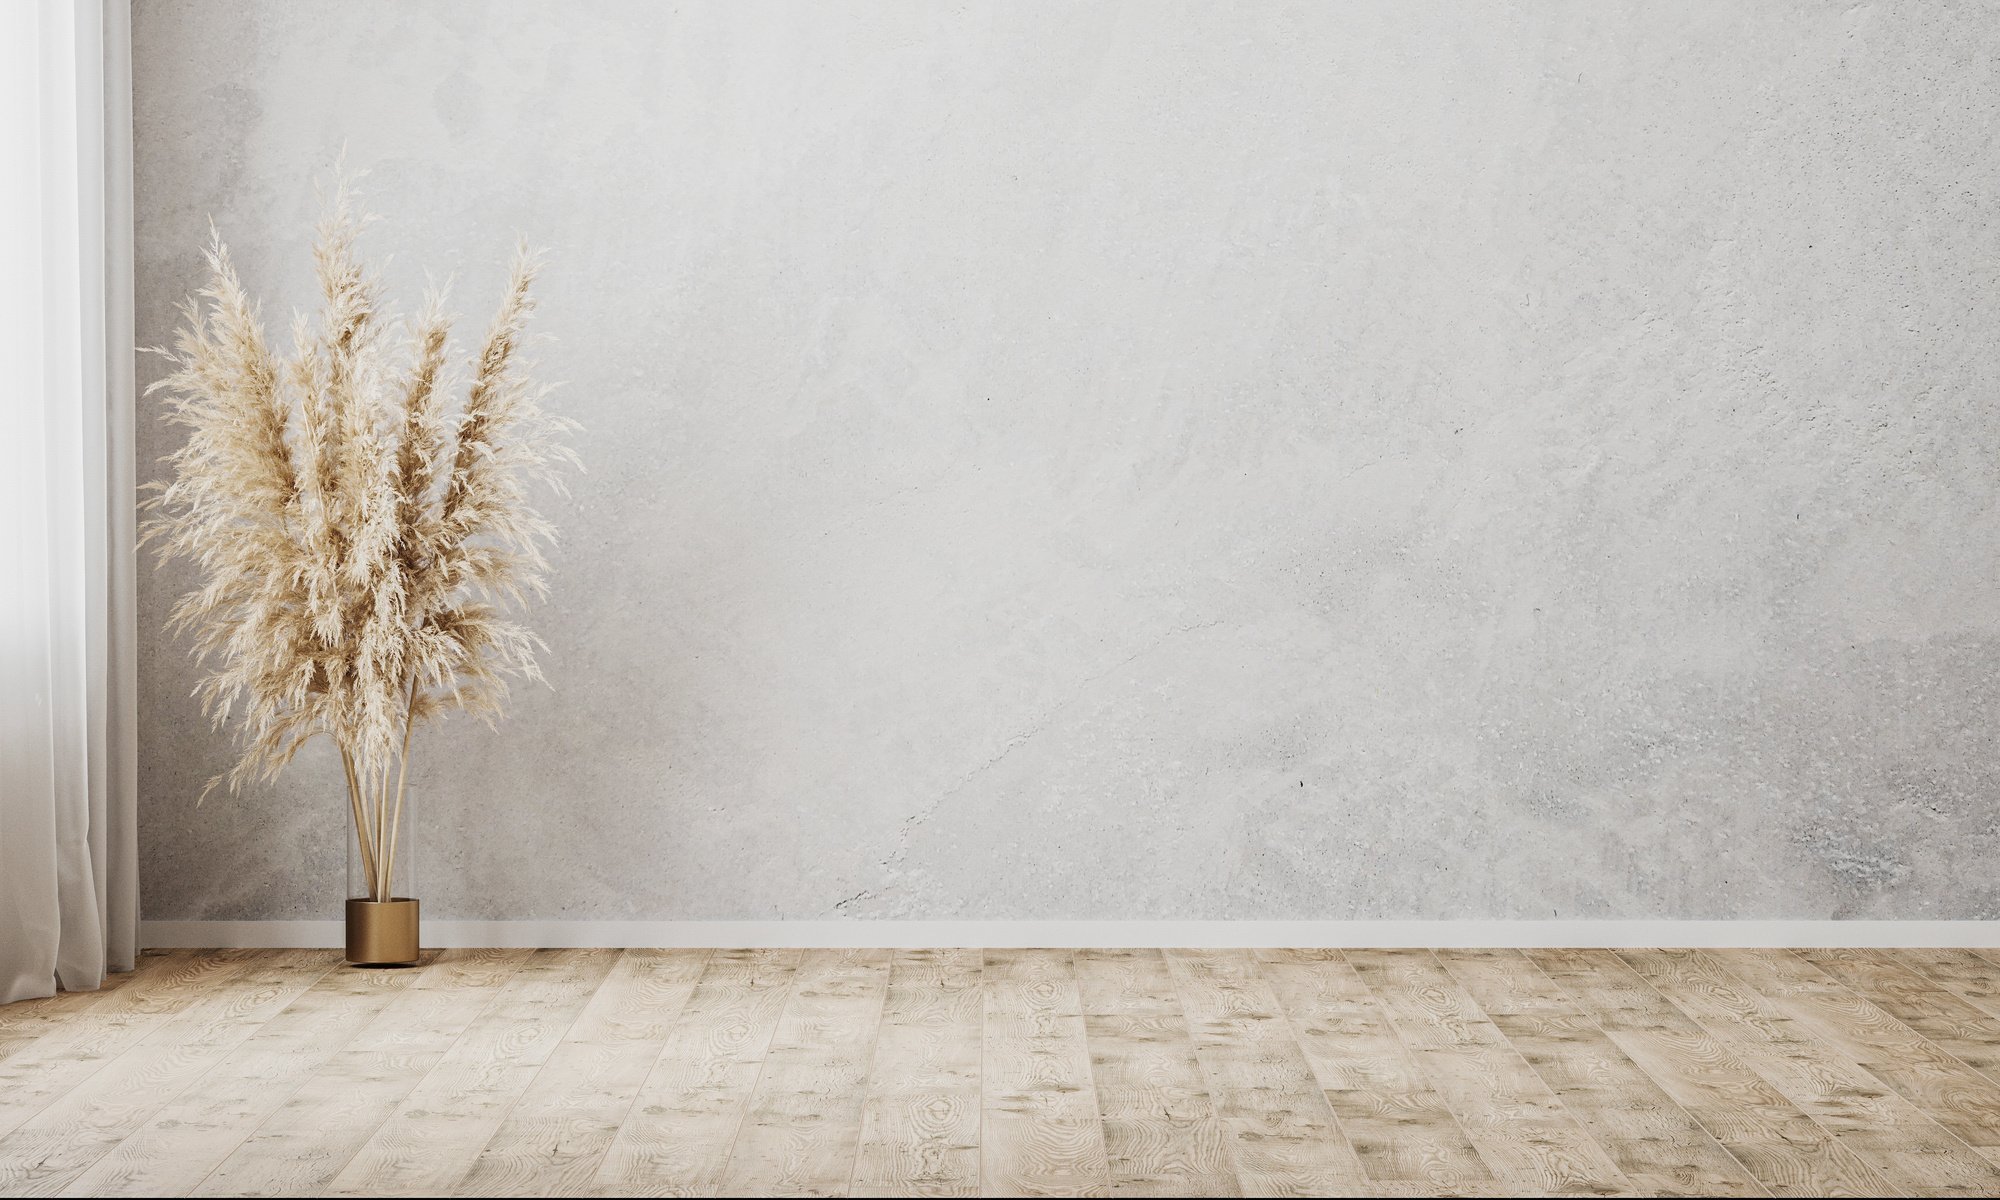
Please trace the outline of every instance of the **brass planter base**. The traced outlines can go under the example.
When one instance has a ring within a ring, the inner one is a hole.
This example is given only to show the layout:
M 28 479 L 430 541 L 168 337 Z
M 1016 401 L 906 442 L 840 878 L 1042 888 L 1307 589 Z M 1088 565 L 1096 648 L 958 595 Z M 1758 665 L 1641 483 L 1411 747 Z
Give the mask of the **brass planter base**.
M 355 966 L 407 966 L 416 964 L 419 957 L 419 900 L 397 897 L 386 901 L 348 899 L 346 903 L 346 961 Z

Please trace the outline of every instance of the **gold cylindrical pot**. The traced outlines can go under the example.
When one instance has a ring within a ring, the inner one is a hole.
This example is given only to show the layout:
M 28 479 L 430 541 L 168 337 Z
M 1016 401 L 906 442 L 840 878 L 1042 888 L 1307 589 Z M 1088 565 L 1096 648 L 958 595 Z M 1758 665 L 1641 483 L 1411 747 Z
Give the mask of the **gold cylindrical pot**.
M 397 897 L 384 901 L 351 898 L 346 901 L 346 961 L 356 966 L 413 966 L 419 959 L 419 900 Z

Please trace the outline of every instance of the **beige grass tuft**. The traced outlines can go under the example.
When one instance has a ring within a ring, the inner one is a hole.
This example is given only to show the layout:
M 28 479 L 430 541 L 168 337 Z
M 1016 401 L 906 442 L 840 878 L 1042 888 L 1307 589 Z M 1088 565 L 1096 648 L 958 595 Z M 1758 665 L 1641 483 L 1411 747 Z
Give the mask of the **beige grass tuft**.
M 537 638 L 510 615 L 545 590 L 543 549 L 554 533 L 530 502 L 531 484 L 562 485 L 557 469 L 577 462 L 565 439 L 572 423 L 546 412 L 522 349 L 539 258 L 521 247 L 500 309 L 471 361 L 462 404 L 453 409 L 451 322 L 442 293 L 432 293 L 415 319 L 400 322 L 385 306 L 378 277 L 357 254 L 364 219 L 343 183 L 318 228 L 314 259 L 322 305 L 317 320 L 295 317 L 288 357 L 274 350 L 219 237 L 211 229 L 207 285 L 187 302 L 173 348 L 157 348 L 174 369 L 151 387 L 187 441 L 166 460 L 170 477 L 149 487 L 142 541 L 195 567 L 201 583 L 175 603 L 169 629 L 188 637 L 203 674 L 196 693 L 218 729 L 234 721 L 243 754 L 211 787 L 272 779 L 317 733 L 331 736 L 345 764 L 353 820 L 372 899 L 386 899 L 392 886 L 408 757 L 414 730 L 456 708 L 491 721 L 501 714 L 511 680 L 539 679 Z

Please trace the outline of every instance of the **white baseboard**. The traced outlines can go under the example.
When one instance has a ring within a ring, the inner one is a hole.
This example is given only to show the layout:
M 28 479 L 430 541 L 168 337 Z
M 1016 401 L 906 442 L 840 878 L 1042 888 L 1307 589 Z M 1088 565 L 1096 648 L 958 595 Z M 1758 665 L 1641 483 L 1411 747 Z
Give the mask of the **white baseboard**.
M 425 920 L 422 941 L 430 947 L 1000 947 L 1067 946 L 1120 947 L 1360 947 L 1513 946 L 1630 947 L 1637 946 L 2000 947 L 2000 921 L 1743 920 L 1739 921 L 1608 920 L 1480 921 L 892 921 L 888 920 L 752 921 L 516 921 Z M 340 921 L 144 921 L 141 942 L 147 948 L 340 947 L 344 941 Z

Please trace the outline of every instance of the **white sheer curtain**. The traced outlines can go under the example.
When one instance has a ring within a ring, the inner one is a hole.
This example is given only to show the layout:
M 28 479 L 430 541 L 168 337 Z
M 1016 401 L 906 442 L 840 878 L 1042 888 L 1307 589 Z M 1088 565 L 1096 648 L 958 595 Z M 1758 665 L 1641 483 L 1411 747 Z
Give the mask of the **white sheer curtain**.
M 0 391 L 6 402 L 0 436 L 0 1002 L 99 986 L 107 969 L 129 969 L 136 953 L 137 893 L 132 718 L 132 556 L 128 8 L 119 0 L 0 0 Z

